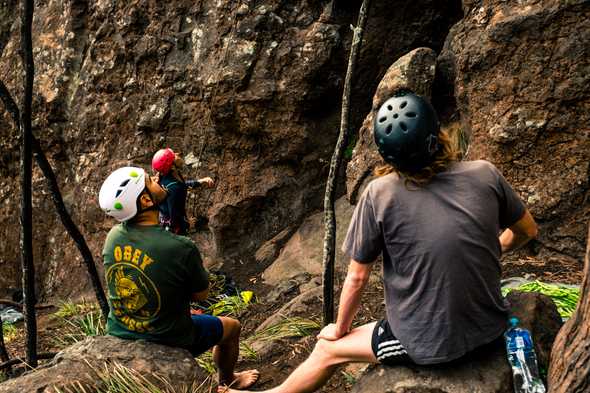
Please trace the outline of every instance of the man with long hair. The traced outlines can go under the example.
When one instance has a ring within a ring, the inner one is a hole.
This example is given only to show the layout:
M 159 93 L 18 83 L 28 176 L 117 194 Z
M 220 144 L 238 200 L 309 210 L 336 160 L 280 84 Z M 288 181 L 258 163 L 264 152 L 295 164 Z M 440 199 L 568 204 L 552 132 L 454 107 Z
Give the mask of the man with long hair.
M 436 112 L 425 99 L 407 91 L 393 96 L 380 107 L 374 122 L 375 143 L 387 165 L 377 170 L 379 177 L 368 185 L 357 204 L 343 247 L 351 259 L 341 293 L 337 321 L 321 330 L 313 353 L 281 385 L 268 391 L 274 393 L 312 392 L 325 383 L 338 365 L 347 362 L 365 362 L 391 365 L 412 363 L 426 365 L 450 362 L 496 341 L 505 330 L 508 313 L 500 288 L 500 255 L 523 245 L 537 234 L 537 226 L 524 204 L 496 168 L 487 161 L 459 161 L 448 136 L 440 130 Z M 383 258 L 383 278 L 385 290 L 386 319 L 350 329 L 374 263 L 381 254 Z

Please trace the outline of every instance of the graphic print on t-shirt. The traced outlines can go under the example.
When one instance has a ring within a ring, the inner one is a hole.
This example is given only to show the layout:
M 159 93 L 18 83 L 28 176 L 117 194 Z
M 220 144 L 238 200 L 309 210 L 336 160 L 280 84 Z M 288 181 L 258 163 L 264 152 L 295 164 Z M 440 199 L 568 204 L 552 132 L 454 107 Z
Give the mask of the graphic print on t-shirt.
M 144 273 L 144 269 L 155 261 L 140 249 L 135 249 L 131 246 L 115 246 L 113 253 L 115 263 L 108 268 L 106 276 L 114 315 L 128 330 L 142 333 L 150 330 L 150 321 L 156 317 L 160 310 L 160 294 L 151 279 Z

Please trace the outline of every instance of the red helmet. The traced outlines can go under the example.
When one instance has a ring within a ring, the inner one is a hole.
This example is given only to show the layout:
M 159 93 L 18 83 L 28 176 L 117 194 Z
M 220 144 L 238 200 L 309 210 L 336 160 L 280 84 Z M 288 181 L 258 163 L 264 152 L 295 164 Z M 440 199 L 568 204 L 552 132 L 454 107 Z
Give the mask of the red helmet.
M 174 163 L 175 159 L 175 154 L 173 150 L 169 148 L 164 148 L 166 149 L 162 149 L 155 153 L 152 160 L 152 168 L 156 171 L 163 175 L 165 175 L 169 173 Z

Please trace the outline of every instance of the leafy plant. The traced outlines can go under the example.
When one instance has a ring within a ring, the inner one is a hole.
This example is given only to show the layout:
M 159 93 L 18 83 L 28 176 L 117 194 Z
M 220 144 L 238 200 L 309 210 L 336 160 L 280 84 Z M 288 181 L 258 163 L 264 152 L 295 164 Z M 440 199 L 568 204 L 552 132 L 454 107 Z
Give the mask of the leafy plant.
M 514 289 L 527 292 L 538 292 L 547 295 L 553 300 L 557 307 L 558 311 L 562 318 L 569 318 L 575 310 L 580 296 L 580 289 L 554 284 L 550 284 L 537 281 L 526 283 L 514 288 L 503 288 L 501 293 L 505 296 Z
M 345 151 L 344 152 L 344 158 L 345 160 L 349 160 L 351 159 L 353 155 L 354 149 L 356 147 L 357 139 L 358 138 L 356 134 L 355 135 L 351 135 L 347 146 Z
M 17 337 L 18 335 L 18 329 L 12 324 L 3 321 L 2 325 L 4 341 L 7 343 L 11 341 Z
M 238 295 L 225 297 L 215 303 L 210 304 L 206 312 L 214 316 L 232 316 L 236 317 L 248 307 L 252 303 L 253 299 L 253 293 L 250 291 L 243 291 Z
M 65 347 L 82 340 L 90 336 L 104 335 L 106 330 L 105 325 L 101 317 L 101 312 L 97 304 L 89 303 L 76 304 L 70 301 L 63 303 L 54 315 L 63 321 L 63 326 L 58 335 L 53 336 L 55 344 L 61 347 Z
M 213 360 L 212 350 L 210 350 L 200 355 L 195 359 L 199 367 L 204 370 L 207 374 L 211 375 L 215 374 L 217 370 Z M 256 352 L 249 344 L 244 341 L 240 341 L 239 355 L 242 359 L 249 360 L 255 360 L 258 358 L 258 354 Z
M 277 324 L 270 326 L 254 335 L 248 340 L 267 341 L 272 341 L 288 337 L 303 337 L 311 335 L 313 331 L 319 329 L 320 325 L 318 322 L 308 319 L 297 317 L 293 318 L 285 318 Z
M 85 313 L 90 311 L 94 311 L 98 309 L 98 305 L 93 303 L 88 303 L 84 300 L 80 303 L 75 303 L 70 300 L 61 302 L 58 309 L 53 315 L 60 318 L 67 318 L 77 316 Z
M 212 375 L 216 373 L 216 367 L 213 360 L 212 350 L 210 350 L 198 356 L 195 360 L 200 368 L 204 370 L 208 375 Z
M 350 385 L 354 385 L 356 381 L 356 377 L 351 373 L 343 370 L 341 373 L 343 376 L 346 384 Z

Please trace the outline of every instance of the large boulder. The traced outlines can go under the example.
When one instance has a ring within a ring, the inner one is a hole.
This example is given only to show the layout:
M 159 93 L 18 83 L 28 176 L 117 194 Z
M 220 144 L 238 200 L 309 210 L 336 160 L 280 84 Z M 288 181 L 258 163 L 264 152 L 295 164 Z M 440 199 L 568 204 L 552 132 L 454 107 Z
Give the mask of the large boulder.
M 431 95 L 435 75 L 436 53 L 430 48 L 418 48 L 403 56 L 390 66 L 378 86 L 373 98 L 371 111 L 366 117 L 359 132 L 358 139 L 352 157 L 347 167 L 347 194 L 351 203 L 355 203 L 363 182 L 371 173 L 374 168 L 383 163 L 375 144 L 373 134 L 373 127 L 374 117 L 382 104 L 395 92 L 401 89 L 409 89 L 429 99 Z
M 34 130 L 56 171 L 66 204 L 98 260 L 104 238 L 112 223 L 97 207 L 97 192 L 103 179 L 114 167 L 130 163 L 148 167 L 152 153 L 168 145 L 190 157 L 187 177 L 210 175 L 218 181 L 215 190 L 198 191 L 187 207 L 191 215 L 208 218 L 198 239 L 209 263 L 249 260 L 260 246 L 287 227 L 297 227 L 308 214 L 322 207 L 325 180 L 339 125 L 342 89 L 352 34 L 350 24 L 355 23 L 360 2 L 303 0 L 279 1 L 190 0 L 114 2 L 104 1 L 57 0 L 37 3 L 33 31 L 36 72 Z M 352 126 L 357 128 L 370 105 L 370 97 L 380 77 L 392 61 L 420 44 L 441 49 L 450 26 L 462 17 L 458 0 L 418 0 L 413 2 L 381 0 L 373 2 L 352 99 Z M 52 203 L 39 171 L 34 170 L 35 250 L 40 295 L 66 297 L 90 289 L 83 263 L 53 211 Z M 0 111 L 0 237 L 6 240 L 0 243 L 0 286 L 16 286 L 19 281 L 18 224 L 15 214 L 19 207 L 18 138 L 8 116 Z M 0 11 L 0 49 L 4 44 L 6 25 L 13 29 L 0 60 L 0 74 L 13 93 L 22 91 L 18 43 L 18 15 L 15 1 L 6 1 L 8 12 Z
M 376 366 L 357 380 L 351 393 L 374 393 L 378 392 L 397 393 L 513 393 L 511 370 L 507 360 L 503 342 L 498 342 L 482 351 L 476 352 L 460 360 L 445 365 L 429 366 L 400 366 L 394 367 Z M 513 291 L 508 298 L 513 314 L 521 320 L 523 326 L 532 332 L 540 369 L 546 370 L 552 343 L 561 326 L 561 319 L 555 305 L 547 296 L 536 293 Z
M 185 350 L 152 343 L 144 341 L 125 340 L 110 336 L 96 336 L 77 343 L 59 353 L 51 361 L 35 370 L 17 378 L 6 381 L 0 385 L 0 393 L 43 392 L 54 392 L 54 387 L 61 388 L 71 386 L 78 383 L 85 387 L 87 392 L 93 392 L 101 383 L 101 375 L 115 367 L 121 366 L 132 370 L 160 387 L 164 387 L 163 380 L 170 382 L 176 387 L 199 385 L 205 378 L 190 353 Z
M 464 1 L 465 18 L 452 28 L 439 59 L 441 86 L 445 85 L 454 93 L 463 131 L 470 137 L 469 159 L 487 159 L 496 164 L 522 197 L 541 226 L 536 252 L 541 259 L 554 256 L 566 262 L 570 261 L 579 268 L 584 252 L 586 223 L 590 215 L 590 206 L 588 202 L 590 147 L 589 129 L 590 113 L 590 5 L 587 1 L 533 0 L 510 2 L 499 0 L 470 1 Z
M 306 273 L 312 276 L 322 276 L 323 242 L 325 229 L 323 212 L 318 212 L 305 219 L 303 223 L 284 246 L 275 262 L 266 269 L 262 275 L 266 285 L 276 286 L 297 276 Z M 354 209 L 344 196 L 335 202 L 335 213 L 337 221 L 336 232 L 336 245 L 335 266 L 337 271 L 346 271 L 348 260 L 341 250 L 341 246 L 345 238 Z

